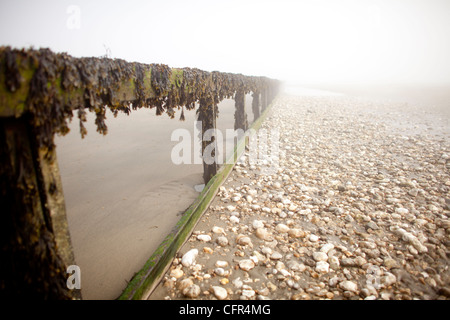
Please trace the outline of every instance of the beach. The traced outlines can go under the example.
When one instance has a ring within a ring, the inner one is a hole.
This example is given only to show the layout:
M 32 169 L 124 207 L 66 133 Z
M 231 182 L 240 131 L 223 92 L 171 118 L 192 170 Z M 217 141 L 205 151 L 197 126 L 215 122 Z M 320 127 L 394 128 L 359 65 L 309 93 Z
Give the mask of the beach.
M 186 120 L 170 119 L 165 115 L 157 117 L 152 110 L 144 109 L 114 118 L 110 113 L 106 121 L 109 127 L 108 135 L 102 136 L 95 132 L 93 116 L 88 119 L 88 134 L 84 140 L 79 137 L 77 118 L 73 121 L 70 135 L 57 138 L 57 150 L 62 179 L 69 225 L 76 262 L 82 270 L 82 293 L 84 299 L 113 299 L 118 297 L 134 274 L 139 270 L 180 218 L 180 214 L 185 211 L 198 195 L 194 187 L 203 185 L 201 164 L 174 165 L 170 159 L 171 150 L 178 141 L 171 141 L 170 136 L 175 128 L 186 128 L 194 138 L 195 111 L 185 112 Z M 419 139 L 425 138 L 449 144 L 449 118 L 443 103 L 437 108 L 425 108 L 418 104 L 388 100 L 380 94 L 378 100 L 363 95 L 355 98 L 331 91 L 306 90 L 297 88 L 281 99 L 281 105 L 291 105 L 286 112 L 299 122 L 297 130 L 308 128 L 321 128 L 320 136 L 312 131 L 304 131 L 302 140 L 290 141 L 290 148 L 305 149 L 318 138 L 331 133 L 338 137 L 347 131 L 359 130 L 362 136 L 352 135 L 350 140 L 332 141 L 338 146 L 344 142 L 347 146 L 364 144 L 365 128 L 370 129 L 371 134 L 378 129 L 382 129 L 374 142 L 379 143 L 385 139 L 381 132 L 391 138 L 396 136 L 396 143 L 417 139 L 417 143 L 428 144 Z M 179 256 L 195 243 L 202 255 L 205 244 L 195 241 L 198 234 L 212 234 L 210 229 L 220 222 L 225 231 L 239 227 L 222 223 L 229 218 L 225 208 L 230 200 L 220 203 L 222 195 L 236 193 L 246 194 L 239 189 L 253 181 L 243 171 L 249 169 L 237 166 L 233 176 L 229 178 L 222 191 L 216 198 L 190 240 L 180 251 Z M 226 100 L 219 105 L 218 129 L 225 133 L 225 129 L 232 129 L 234 122 L 234 101 Z M 178 292 L 167 290 L 166 284 L 172 270 L 180 267 L 175 263 L 150 299 L 187 298 Z M 277 115 L 278 103 L 271 112 L 276 120 L 269 118 L 264 127 L 293 128 L 287 119 Z M 299 215 L 286 224 L 291 229 L 299 229 L 296 223 L 305 217 Z M 251 113 L 251 98 L 247 96 L 246 107 L 249 123 L 254 119 Z M 301 223 L 301 227 L 308 236 L 318 230 Z M 219 253 L 228 257 L 231 265 L 235 251 Z M 339 172 L 335 172 L 336 180 L 344 181 Z M 289 295 L 276 295 L 271 298 L 289 298 Z M 335 154 L 338 158 L 345 152 L 338 149 Z M 321 149 L 316 146 L 308 153 L 317 152 Z M 213 269 L 203 270 L 214 277 Z M 297 201 L 297 207 L 310 206 Z M 333 184 L 326 187 L 332 190 L 338 187 Z M 271 203 L 270 210 L 277 207 L 277 203 Z M 205 299 L 214 298 L 214 295 L 204 295 Z M 260 215 L 253 220 L 265 220 Z M 312 157 L 305 166 L 315 161 Z M 203 291 L 211 293 L 210 286 Z M 248 220 L 247 230 L 253 221 Z M 225 147 L 233 141 L 225 141 Z M 390 169 L 381 169 L 384 174 Z M 350 158 L 344 161 L 356 162 Z M 327 162 L 331 168 L 334 162 Z M 186 269 L 183 274 L 189 275 Z
M 150 296 L 150 300 L 316 300 L 324 299 L 343 300 L 441 300 L 450 298 L 449 244 L 450 220 L 450 130 L 448 114 L 402 102 L 383 102 L 345 95 L 291 95 L 278 96 L 261 128 L 269 130 L 276 128 L 280 129 L 279 161 L 271 163 L 278 169 L 273 174 L 262 174 L 260 165 L 248 163 L 248 153 L 243 155 L 186 242 L 177 253 L 162 280 Z

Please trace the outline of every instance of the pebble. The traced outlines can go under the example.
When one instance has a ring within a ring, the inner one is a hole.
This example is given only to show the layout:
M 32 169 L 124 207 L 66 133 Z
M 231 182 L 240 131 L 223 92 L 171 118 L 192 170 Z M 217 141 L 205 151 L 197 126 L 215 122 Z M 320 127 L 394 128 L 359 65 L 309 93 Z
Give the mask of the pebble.
M 357 266 L 356 261 L 354 259 L 350 258 L 344 258 L 340 260 L 340 265 L 341 265 L 345 267 L 353 267 Z
M 224 236 L 221 236 L 216 239 L 217 244 L 221 246 L 227 246 L 229 242 L 228 243 L 228 238 Z
M 249 271 L 255 267 L 255 263 L 250 259 L 244 259 L 239 262 L 239 268 L 245 271 Z
M 328 243 L 324 245 L 320 248 L 320 251 L 326 254 L 331 250 L 334 249 L 334 245 L 332 243 Z
M 317 272 L 322 273 L 328 273 L 329 271 L 329 264 L 327 262 L 323 261 L 318 261 L 316 264 L 315 269 Z
M 223 276 L 225 274 L 225 270 L 222 268 L 219 267 L 214 269 L 214 273 L 219 276 Z
M 357 284 L 351 281 L 343 281 L 339 283 L 339 287 L 344 290 L 346 291 L 350 291 L 356 293 L 358 292 L 358 288 Z
M 293 271 L 297 271 L 301 272 L 305 271 L 306 267 L 303 263 L 300 263 L 296 261 L 289 261 L 287 265 L 289 269 Z
M 218 286 L 212 286 L 212 289 L 213 293 L 218 300 L 223 300 L 227 298 L 228 297 L 228 293 L 226 289 L 222 287 Z
M 390 269 L 399 267 L 399 265 L 397 261 L 396 260 L 389 257 L 388 257 L 384 259 L 383 264 L 388 270 Z
M 273 252 L 270 257 L 270 259 L 275 260 L 279 260 L 284 257 L 283 256 L 283 255 L 278 252 Z
M 181 280 L 178 284 L 177 288 L 181 291 L 183 292 L 186 289 L 193 285 L 194 285 L 194 283 L 192 279 L 188 278 Z
M 215 266 L 220 268 L 224 268 L 228 266 L 228 262 L 227 261 L 219 260 L 217 262 L 216 260 Z
M 286 233 L 291 229 L 286 225 L 281 223 L 279 224 L 275 227 L 275 230 L 280 233 Z
M 387 272 L 386 272 L 384 276 L 381 279 L 381 283 L 386 287 L 387 287 L 397 282 L 397 280 L 396 276 L 391 273 Z
M 339 261 L 338 257 L 332 256 L 333 257 L 329 257 L 328 261 L 330 268 L 334 269 L 335 270 L 339 269 L 340 265 L 340 261 Z
M 172 270 L 171 269 L 170 276 L 176 278 L 174 279 L 178 279 L 181 278 L 184 274 L 184 272 L 180 269 L 177 268 Z
M 354 261 L 355 265 L 360 267 L 367 263 L 367 260 L 364 258 L 360 256 L 356 256 L 358 257 L 355 257 Z
M 237 224 L 241 221 L 240 220 L 237 216 L 232 215 L 234 216 L 230 216 L 229 220 L 234 223 Z
M 211 241 L 211 236 L 202 234 L 203 235 L 197 235 L 197 240 L 204 241 L 202 242 L 207 242 Z
M 182 290 L 182 293 L 187 297 L 192 299 L 197 298 L 200 294 L 201 290 L 199 286 L 195 284 L 192 284 L 192 285 Z
M 269 240 L 271 236 L 269 232 L 264 228 L 257 228 L 255 234 L 259 239 L 265 240 Z
M 212 232 L 216 234 L 221 234 L 226 235 L 226 234 L 223 228 L 221 227 L 215 226 L 212 228 Z
M 328 260 L 328 256 L 325 252 L 319 251 L 321 252 L 314 252 L 313 255 L 313 259 L 316 261 L 326 261 Z
M 301 238 L 305 237 L 305 232 L 303 230 L 296 228 L 292 228 L 288 230 L 288 234 L 290 237 L 297 238 Z
M 269 281 L 266 285 L 269 290 L 273 292 L 277 290 L 278 288 L 276 285 Z
M 238 235 L 236 241 L 239 244 L 244 246 L 248 245 L 252 246 L 252 243 L 250 237 L 242 235 Z
M 370 222 L 366 224 L 366 229 L 370 228 L 370 229 L 374 230 L 378 230 L 379 228 L 377 224 L 375 222 L 371 221 Z
M 333 276 L 335 277 L 330 278 L 328 282 L 328 285 L 332 288 L 336 287 L 339 281 L 339 277 L 337 276 Z
M 196 258 L 198 254 L 198 249 L 191 249 L 183 255 L 181 262 L 184 267 L 189 267 L 193 264 L 194 264 Z
M 264 228 L 264 222 L 260 220 L 254 220 L 252 223 L 253 228 L 257 229 L 260 228 Z
M 213 254 L 214 250 L 212 248 L 208 247 L 203 247 L 203 252 L 210 254 Z
M 240 289 L 243 285 L 243 281 L 241 281 L 240 277 L 237 278 L 232 281 L 232 282 L 234 286 L 238 289 Z
M 409 210 L 405 208 L 399 207 L 401 208 L 396 208 L 395 210 L 395 214 L 396 213 L 400 215 L 405 215 L 409 213 Z

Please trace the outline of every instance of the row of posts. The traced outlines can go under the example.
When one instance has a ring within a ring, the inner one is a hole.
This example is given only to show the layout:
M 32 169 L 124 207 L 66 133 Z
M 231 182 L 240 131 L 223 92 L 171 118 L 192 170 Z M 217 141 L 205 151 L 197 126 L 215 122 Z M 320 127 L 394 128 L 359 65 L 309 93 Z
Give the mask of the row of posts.
M 248 123 L 247 114 L 245 110 L 245 106 L 246 96 L 244 90 L 237 90 L 234 98 L 235 102 L 235 112 L 234 119 L 235 117 L 234 128 L 236 130 L 241 129 L 245 132 L 248 128 Z M 261 114 L 267 107 L 269 103 L 274 97 L 269 88 L 260 92 L 253 92 L 252 97 L 252 109 L 254 120 L 258 119 Z M 208 130 L 212 129 L 216 130 L 216 106 L 206 103 L 202 103 L 202 99 L 200 102 L 200 108 L 206 111 L 207 117 L 211 121 L 202 121 L 202 134 Z M 203 178 L 206 185 L 210 181 L 212 177 L 216 175 L 218 168 L 217 161 L 215 161 L 211 164 L 208 164 L 203 160 Z M 217 144 L 214 137 L 212 137 L 211 141 L 206 142 L 202 140 L 202 154 L 204 153 L 205 147 L 211 143 Z M 216 146 L 212 150 L 216 150 Z
M 38 146 L 35 135 L 28 124 L 26 115 L 18 118 L 0 117 L 0 155 L 1 195 L 0 206 L 2 213 L 0 220 L 0 298 L 65 299 L 81 298 L 81 290 L 67 288 L 67 267 L 76 264 L 72 248 L 66 214 L 61 181 L 55 150 L 43 152 Z M 235 94 L 235 129 L 248 130 L 248 122 L 245 110 L 245 92 L 239 89 Z M 252 111 L 256 120 L 275 96 L 268 86 L 260 92 L 253 92 Z M 200 99 L 200 107 L 211 121 L 202 121 L 202 134 L 207 130 L 216 128 L 216 106 Z M 205 185 L 217 173 L 218 167 L 216 163 L 210 164 L 203 163 Z M 206 145 L 202 145 L 203 152 Z

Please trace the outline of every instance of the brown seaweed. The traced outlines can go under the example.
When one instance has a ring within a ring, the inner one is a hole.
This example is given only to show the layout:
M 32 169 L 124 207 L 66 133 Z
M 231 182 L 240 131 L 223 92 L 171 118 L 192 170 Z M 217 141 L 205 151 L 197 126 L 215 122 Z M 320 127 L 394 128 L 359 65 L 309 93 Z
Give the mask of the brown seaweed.
M 85 136 L 88 132 L 83 124 L 86 120 L 86 110 L 95 113 L 97 132 L 107 135 L 106 112 L 107 107 L 116 116 L 120 111 L 128 114 L 133 110 L 144 107 L 155 108 L 157 115 L 167 114 L 173 119 L 177 110 L 181 109 L 180 121 L 184 119 L 184 110 L 195 109 L 196 103 L 215 106 L 215 118 L 219 113 L 217 106 L 221 100 L 237 96 L 240 97 L 251 92 L 258 97 L 253 108 L 255 112 L 261 95 L 262 107 L 266 106 L 278 90 L 279 81 L 265 77 L 249 76 L 215 71 L 208 72 L 194 68 L 173 69 L 164 64 L 152 64 L 130 63 L 121 59 L 99 58 L 75 58 L 65 53 L 53 53 L 50 49 L 30 50 L 23 50 L 1 47 L 0 54 L 5 91 L 12 95 L 22 86 L 26 85 L 28 90 L 16 100 L 25 102 L 25 111 L 28 116 L 30 126 L 37 139 L 39 146 L 52 150 L 54 146 L 54 134 L 66 135 L 69 131 L 68 122 L 73 118 L 73 111 L 78 110 L 77 115 L 79 120 L 81 137 Z M 199 120 L 206 120 L 210 115 L 199 109 Z M 28 84 L 23 75 L 28 72 L 33 72 Z M 244 115 L 239 113 L 237 122 L 245 123 Z M 131 87 L 128 91 L 120 89 L 127 86 Z

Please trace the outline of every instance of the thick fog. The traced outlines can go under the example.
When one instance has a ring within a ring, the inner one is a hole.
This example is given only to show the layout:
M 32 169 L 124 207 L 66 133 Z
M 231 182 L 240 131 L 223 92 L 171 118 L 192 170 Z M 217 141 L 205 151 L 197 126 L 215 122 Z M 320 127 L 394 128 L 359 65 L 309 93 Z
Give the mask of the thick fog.
M 79 1 L 15 1 L 0 2 L 0 44 L 18 47 L 48 47 L 57 52 L 63 51 L 75 56 L 107 56 L 146 63 L 163 63 L 173 67 L 195 67 L 210 71 L 214 70 L 252 75 L 262 75 L 302 84 L 450 84 L 450 43 L 448 36 L 450 29 L 450 2 L 445 0 L 351 1 L 197 1 Z

